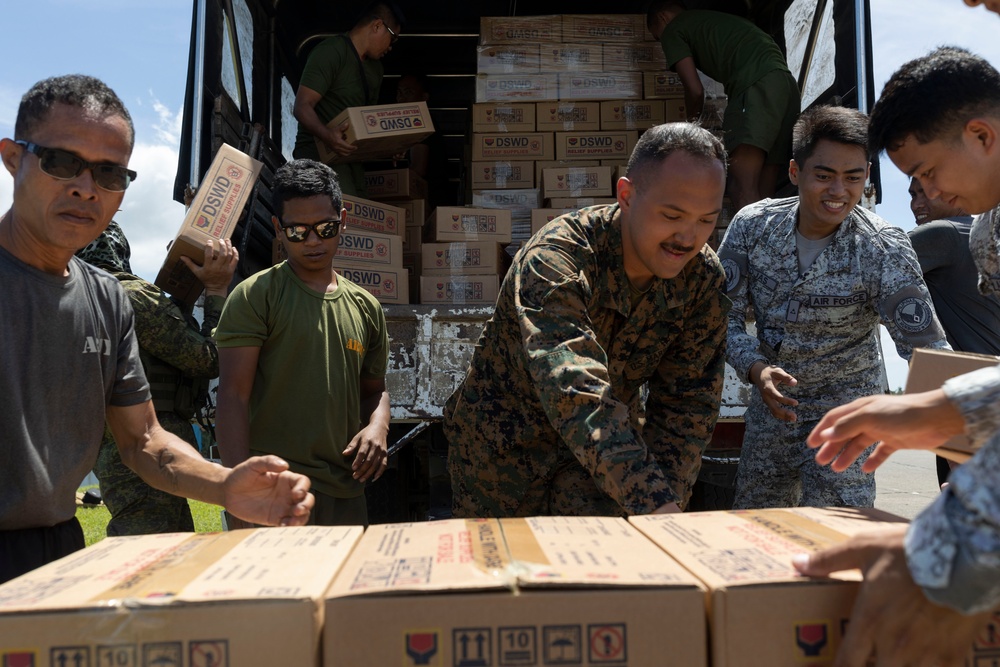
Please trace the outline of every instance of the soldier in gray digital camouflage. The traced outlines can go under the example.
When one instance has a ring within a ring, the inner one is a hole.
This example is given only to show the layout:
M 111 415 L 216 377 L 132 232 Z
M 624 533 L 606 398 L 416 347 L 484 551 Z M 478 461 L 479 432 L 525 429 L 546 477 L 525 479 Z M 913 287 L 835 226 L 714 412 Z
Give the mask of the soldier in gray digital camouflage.
M 203 265 L 198 265 L 186 258 L 186 263 L 205 286 L 204 315 L 200 326 L 188 307 L 174 301 L 162 289 L 131 273 L 129 243 L 120 227 L 113 220 L 100 236 L 76 255 L 82 259 L 111 273 L 120 281 L 133 309 L 142 365 L 148 380 L 157 417 L 162 427 L 194 446 L 198 446 L 192 422 L 196 412 L 204 406 L 208 397 L 209 381 L 219 375 L 218 352 L 212 333 L 218 322 L 238 260 L 238 253 L 228 240 L 206 247 Z M 123 463 L 110 430 L 106 430 L 94 471 L 99 481 L 103 500 L 112 516 L 106 530 L 108 536 L 195 531 L 187 499 L 152 488 Z
M 818 107 L 805 112 L 795 124 L 789 177 L 800 190 L 797 197 L 759 202 L 741 209 L 730 225 L 718 253 L 727 274 L 726 291 L 733 303 L 728 326 L 728 360 L 738 374 L 756 387 L 745 415 L 746 428 L 737 477 L 735 507 L 844 506 L 872 507 L 875 499 L 875 477 L 860 470 L 865 456 L 841 475 L 817 464 L 805 440 L 818 421 L 829 410 L 853 399 L 884 391 L 879 343 L 879 323 L 885 324 L 901 357 L 908 359 L 914 347 L 950 348 L 932 306 L 915 253 L 905 233 L 859 205 L 868 175 L 867 117 L 858 111 L 840 107 Z M 756 336 L 749 333 L 745 322 L 749 306 L 756 320 Z
M 727 299 L 723 293 L 725 276 L 714 252 L 706 245 L 721 211 L 727 160 L 722 144 L 705 129 L 678 122 L 649 129 L 639 141 L 619 182 L 616 204 L 586 208 L 555 219 L 525 243 L 504 280 L 495 309 L 476 346 L 466 379 L 448 401 L 444 413 L 455 517 L 489 517 L 544 515 L 623 515 L 680 511 L 687 503 L 719 411 L 724 370 Z

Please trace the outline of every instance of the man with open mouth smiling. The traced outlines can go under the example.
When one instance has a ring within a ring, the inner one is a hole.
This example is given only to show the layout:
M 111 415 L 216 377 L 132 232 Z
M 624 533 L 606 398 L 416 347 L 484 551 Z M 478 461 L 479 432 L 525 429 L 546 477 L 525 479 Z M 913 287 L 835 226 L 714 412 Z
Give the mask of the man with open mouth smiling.
M 904 232 L 859 206 L 868 174 L 867 117 L 859 111 L 840 107 L 818 107 L 804 113 L 794 127 L 789 177 L 799 189 L 799 197 L 763 201 L 743 208 L 733 219 L 719 252 L 727 277 L 727 292 L 734 305 L 729 315 L 728 360 L 740 375 L 756 386 L 746 413 L 746 430 L 737 478 L 736 508 L 807 506 L 874 506 L 875 478 L 861 471 L 864 456 L 842 475 L 818 465 L 806 443 L 807 436 L 826 411 L 849 400 L 882 391 L 882 368 L 878 346 L 880 321 L 889 329 L 900 355 L 908 359 L 913 347 L 949 348 L 934 311 L 914 251 Z M 752 306 L 756 321 L 756 337 L 746 331 L 747 306 Z

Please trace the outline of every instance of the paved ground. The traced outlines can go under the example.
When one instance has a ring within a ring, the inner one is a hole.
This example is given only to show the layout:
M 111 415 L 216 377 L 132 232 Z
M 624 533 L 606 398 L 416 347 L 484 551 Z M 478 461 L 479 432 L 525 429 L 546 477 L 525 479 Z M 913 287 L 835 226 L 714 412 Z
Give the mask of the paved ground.
M 877 486 L 876 507 L 906 518 L 912 519 L 936 498 L 939 493 L 936 475 L 934 454 L 924 451 L 900 451 L 891 456 L 876 472 L 876 482 Z

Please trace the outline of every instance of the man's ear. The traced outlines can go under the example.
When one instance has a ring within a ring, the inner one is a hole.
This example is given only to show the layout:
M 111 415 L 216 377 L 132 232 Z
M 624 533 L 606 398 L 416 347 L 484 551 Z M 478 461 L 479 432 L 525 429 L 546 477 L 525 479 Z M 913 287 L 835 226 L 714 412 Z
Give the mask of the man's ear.
M 271 220 L 275 230 L 275 235 L 281 235 L 281 228 L 279 220 L 276 216 L 272 216 Z
M 0 140 L 0 156 L 6 169 L 12 176 L 16 176 L 19 165 L 20 158 L 23 153 L 22 147 L 10 139 L 6 138 Z
M 799 166 L 795 160 L 791 159 L 789 162 L 789 168 L 788 173 L 790 182 L 794 185 L 798 186 L 799 174 Z
M 966 123 L 965 131 L 972 139 L 974 144 L 981 147 L 988 155 L 997 149 L 998 132 L 997 121 L 991 118 L 973 118 Z
M 630 205 L 635 194 L 635 184 L 627 177 L 622 177 L 618 179 L 617 188 L 617 199 L 621 208 L 627 210 Z

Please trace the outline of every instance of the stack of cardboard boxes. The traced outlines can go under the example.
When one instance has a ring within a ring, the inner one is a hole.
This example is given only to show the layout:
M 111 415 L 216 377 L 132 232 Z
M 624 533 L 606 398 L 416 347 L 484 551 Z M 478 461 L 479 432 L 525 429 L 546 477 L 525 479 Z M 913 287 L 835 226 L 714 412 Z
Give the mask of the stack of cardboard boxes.
M 662 49 L 647 31 L 644 14 L 562 15 L 482 18 L 478 59 L 477 96 L 473 111 L 471 182 L 473 205 L 506 208 L 512 211 L 512 238 L 516 246 L 558 215 L 587 206 L 614 202 L 617 182 L 642 131 L 660 123 L 687 120 L 683 87 L 676 75 L 668 71 Z M 710 126 L 720 124 L 726 98 L 720 85 L 705 76 Z

